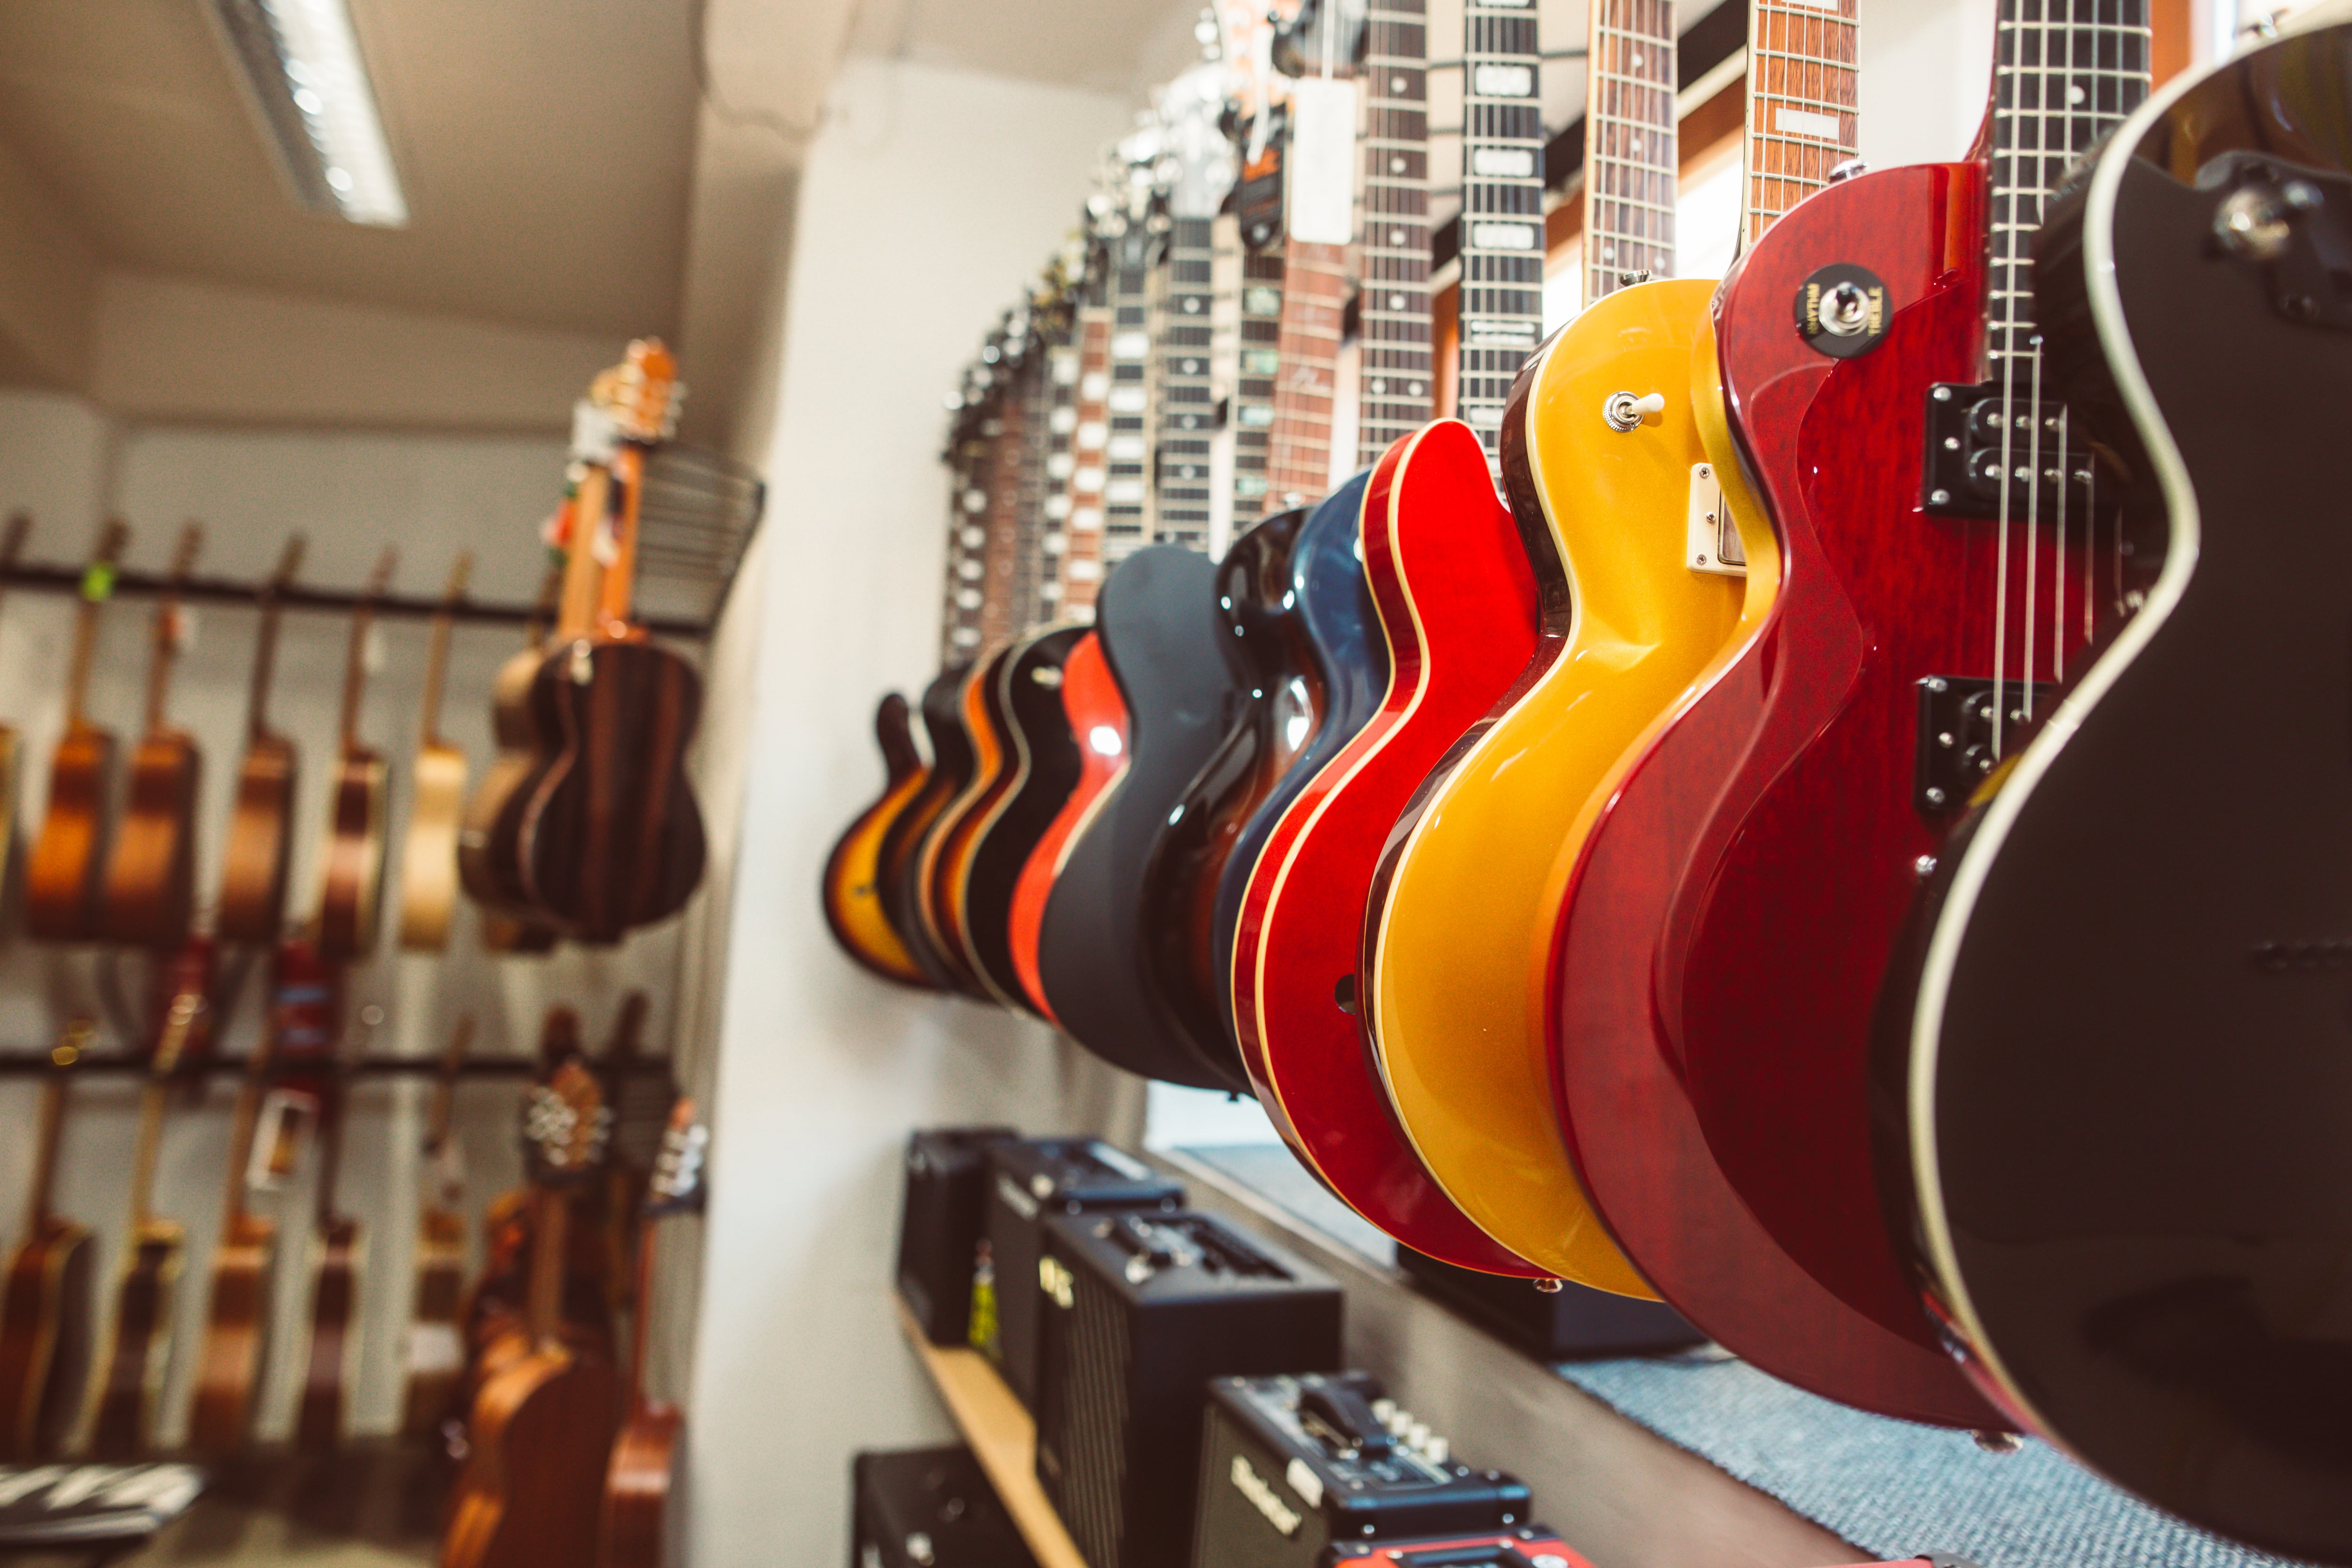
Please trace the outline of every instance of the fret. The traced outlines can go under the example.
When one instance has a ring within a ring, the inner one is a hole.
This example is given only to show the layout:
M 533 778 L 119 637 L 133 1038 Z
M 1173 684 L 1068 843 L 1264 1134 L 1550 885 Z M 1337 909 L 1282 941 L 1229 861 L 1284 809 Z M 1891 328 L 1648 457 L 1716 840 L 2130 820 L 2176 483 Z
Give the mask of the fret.
M 1150 500 L 1148 479 L 1150 459 L 1150 300 L 1155 246 L 1136 222 L 1113 243 L 1111 265 L 1108 413 L 1102 560 L 1106 572 L 1149 540 Z
M 1592 0 L 1587 58 L 1591 68 L 1585 153 L 1584 302 L 1588 307 L 1616 289 L 1629 274 L 1673 275 L 1678 148 L 1675 91 L 1677 51 L 1671 0 Z
M 1541 292 L 1544 247 L 1539 47 L 1533 7 L 1469 0 L 1465 11 L 1465 110 L 1457 414 L 1478 433 L 1492 466 L 1499 462 L 1499 430 L 1513 380 L 1541 337 Z
M 1853 0 L 1753 0 L 1750 11 L 1747 122 L 1743 166 L 1744 236 L 1751 243 L 1780 216 L 1828 184 L 1830 174 L 1854 153 L 1858 128 L 1856 65 L 1859 30 Z
M 1206 552 L 1209 533 L 1211 448 L 1214 422 L 1210 360 L 1213 243 L 1212 217 L 1187 216 L 1171 218 L 1160 282 L 1155 343 L 1157 441 L 1153 463 L 1155 500 L 1152 540 Z

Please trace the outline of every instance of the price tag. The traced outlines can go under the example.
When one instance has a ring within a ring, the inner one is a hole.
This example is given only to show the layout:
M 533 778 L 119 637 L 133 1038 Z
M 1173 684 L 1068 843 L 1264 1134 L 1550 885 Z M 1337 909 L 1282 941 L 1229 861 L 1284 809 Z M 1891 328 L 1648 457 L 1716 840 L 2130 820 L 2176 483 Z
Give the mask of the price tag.
M 1291 84 L 1291 140 L 1286 153 L 1287 232 L 1290 238 L 1305 243 L 1348 245 L 1353 238 L 1354 142 L 1357 115 L 1355 82 L 1310 77 Z

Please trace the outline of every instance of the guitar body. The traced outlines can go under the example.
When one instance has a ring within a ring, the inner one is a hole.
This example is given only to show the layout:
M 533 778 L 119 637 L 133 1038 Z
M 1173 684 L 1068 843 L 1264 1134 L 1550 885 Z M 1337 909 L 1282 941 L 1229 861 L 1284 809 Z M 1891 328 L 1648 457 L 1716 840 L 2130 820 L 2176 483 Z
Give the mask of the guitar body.
M 886 832 L 879 853 L 877 875 L 882 910 L 919 967 L 937 988 L 977 993 L 977 981 L 962 972 L 960 956 L 944 952 L 933 943 L 921 914 L 919 868 L 923 849 L 943 813 L 970 781 L 974 766 L 972 745 L 960 717 L 961 691 L 971 667 L 959 665 L 944 669 L 926 689 L 919 707 L 931 752 L 931 765 L 925 782 Z
M 675 914 L 699 884 L 707 850 L 702 818 L 682 764 L 702 703 L 700 677 L 685 659 L 648 641 L 583 640 L 545 660 L 533 692 L 542 727 L 549 713 L 556 715 L 564 744 L 530 795 L 519 847 L 530 904 L 583 940 L 604 942 Z
M 1039 939 L 1047 903 L 1071 846 L 1094 818 L 1128 764 L 1129 716 L 1096 633 L 1087 632 L 1073 647 L 1064 663 L 1061 700 L 1065 730 L 1077 752 L 1078 775 L 1067 796 L 1022 864 L 1007 914 L 1007 943 L 1014 970 L 1031 1005 L 1051 1021 L 1055 1016 L 1039 967 Z
M 623 1427 L 613 1447 L 605 1479 L 597 1561 L 600 1568 L 660 1568 L 667 1541 L 667 1518 L 673 1481 L 681 1462 L 685 1434 L 684 1414 L 674 1406 L 650 1405 L 636 1412 Z
M 1928 529 L 1915 514 L 1926 381 L 1972 376 L 1981 238 L 1974 165 L 1933 165 L 1865 174 L 1817 193 L 1774 226 L 1738 264 L 1717 309 L 1718 373 L 1727 380 L 1745 365 L 1752 379 L 1738 413 L 1746 440 L 1736 446 L 1716 381 L 1703 363 L 1692 375 L 1702 437 L 1738 524 L 1751 568 L 1738 630 L 1645 740 L 1589 829 L 1565 885 L 1549 961 L 1554 1110 L 1586 1190 L 1622 1249 L 1650 1283 L 1703 1331 L 1774 1376 L 1840 1402 L 1911 1420 L 1983 1428 L 2005 1425 L 1928 1342 L 1921 1314 L 1891 1323 L 1847 1300 L 1802 1265 L 1749 1207 L 1700 1119 L 1686 1063 L 1690 981 L 1689 938 L 1741 806 L 1771 781 L 1760 760 L 1772 700 L 1835 702 L 1849 686 L 1801 659 L 1787 643 L 1789 597 L 1820 589 L 1822 572 L 1780 566 L 1777 549 L 1802 540 L 1744 487 L 1741 458 L 1763 472 L 1785 472 L 1825 382 L 1890 377 L 1906 384 L 1840 405 L 1848 447 L 1835 468 L 1843 482 L 1881 468 L 1902 470 L 1869 526 L 1873 549 L 1914 569 Z M 1793 331 L 1790 302 L 1813 269 L 1834 258 L 1866 264 L 1885 282 L 1893 308 L 1885 339 L 1860 358 L 1834 361 L 1814 352 Z M 1804 921 L 1844 918 L 1813 898 L 1815 867 L 1784 866 L 1770 917 L 1745 935 L 1757 948 L 1785 952 Z M 1815 807 L 1864 837 L 1881 807 L 1845 794 Z M 1757 1023 L 1741 1037 L 1759 1062 L 1812 1048 Z M 1812 1198 L 1825 1211 L 1876 1202 L 1866 1169 L 1860 1192 L 1822 1188 Z M 1843 959 L 1801 977 L 1832 990 L 1851 982 Z M 1761 982 L 1766 996 L 1786 995 L 1791 975 Z M 1783 1146 L 1792 1163 L 1817 1154 Z M 1909 811 L 1908 776 L 1895 804 Z M 1784 758 L 1800 737 L 1782 735 Z
M 42 1232 L 23 1241 L 13 1254 L 0 1292 L 0 1460 L 19 1464 L 57 1456 L 79 1415 L 92 1352 L 95 1249 L 90 1233 L 80 1226 L 52 1216 Z
M 461 1330 L 465 1304 L 466 1226 L 462 1215 L 436 1206 L 425 1209 L 420 1217 L 415 1265 L 415 1292 L 406 1339 L 402 1432 L 414 1439 L 432 1436 L 452 1410 L 464 1367 L 465 1351 Z
M 1510 1254 L 1478 1229 L 1431 1179 L 1397 1128 L 1357 1016 L 1356 979 L 1363 916 L 1382 845 L 1419 784 L 1462 733 L 1486 713 L 1535 653 L 1537 589 L 1509 513 L 1494 493 L 1482 447 L 1468 426 L 1444 420 L 1392 446 L 1371 474 L 1360 522 L 1365 573 L 1391 657 L 1391 676 L 1380 709 L 1292 801 L 1257 858 L 1235 929 L 1234 1012 L 1242 1054 L 1271 1119 L 1310 1170 L 1371 1222 L 1418 1250 L 1470 1268 L 1534 1278 L 1545 1271 Z M 1424 496 L 1461 506 L 1453 514 L 1422 502 Z
M 325 868 L 320 903 L 319 945 L 323 957 L 347 961 L 363 958 L 373 951 L 380 921 L 385 842 L 388 826 L 388 766 L 382 754 L 366 747 L 352 747 L 341 758 L 333 788 L 330 837 L 325 849 Z
M 165 1379 L 171 1355 L 173 1303 L 184 1251 L 184 1236 L 179 1226 L 164 1221 L 148 1221 L 132 1241 L 131 1257 L 117 1291 L 117 1309 L 89 1438 L 91 1456 L 110 1461 L 139 1458 L 152 1447 L 156 1404 Z
M 1213 588 L 1221 622 L 1245 671 L 1232 726 L 1173 807 L 1146 861 L 1142 897 L 1158 920 L 1145 933 L 1147 970 L 1160 998 L 1196 1039 L 1223 1039 L 1231 1028 L 1223 975 L 1215 968 L 1214 914 L 1223 873 L 1244 827 L 1311 740 L 1319 723 L 1324 700 L 1294 592 L 1293 558 L 1310 512 L 1299 507 L 1266 517 L 1239 535 L 1218 567 Z
M 509 913 L 530 912 L 516 846 L 529 791 L 552 751 L 551 738 L 542 736 L 531 699 L 544 655 L 531 648 L 510 657 L 500 668 L 493 687 L 492 728 L 498 752 L 465 810 L 457 843 L 459 879 L 467 893 L 486 909 Z
M 194 904 L 194 824 L 201 782 L 201 757 L 192 739 L 182 731 L 166 731 L 142 739 L 131 756 L 128 801 L 113 838 L 101 899 L 100 933 L 117 944 L 152 948 L 175 946 L 186 938 Z
M 421 746 L 413 765 L 413 791 L 402 857 L 399 942 L 404 951 L 437 951 L 446 947 L 457 891 L 457 842 L 464 808 L 467 766 L 465 753 L 457 747 L 438 743 Z
M 618 1378 L 610 1363 L 544 1345 L 524 1352 L 484 1384 L 473 1408 L 467 1464 L 459 1479 L 442 1547 L 440 1568 L 581 1568 L 596 1561 L 598 1510 L 593 1502 L 604 1487 L 616 1421 Z
M 886 766 L 885 790 L 845 829 L 829 854 L 822 881 L 822 907 L 834 938 L 856 962 L 886 980 L 925 988 L 930 984 L 883 911 L 878 876 L 882 846 L 896 817 L 921 790 L 928 773 L 911 737 L 908 708 L 903 697 L 894 691 L 884 698 L 876 714 L 876 735 Z
M 205 1331 L 190 1421 L 189 1446 L 202 1453 L 225 1454 L 240 1450 L 249 1438 L 257 1400 L 266 1371 L 271 1314 L 271 1283 L 277 1229 L 273 1219 L 241 1211 L 215 1249 Z
M 1083 772 L 1080 752 L 1068 724 L 1063 702 L 1068 658 L 1087 633 L 1083 627 L 1067 626 L 1040 635 L 1021 647 L 1003 672 L 1002 704 L 1013 758 L 1010 784 L 977 833 L 964 877 L 964 920 L 970 960 L 1013 1005 L 1034 1009 L 1035 1005 L 1013 958 L 1011 934 L 1013 900 L 1028 858 L 1068 800 Z
M 1039 972 L 1054 1016 L 1066 1032 L 1108 1061 L 1146 1077 L 1202 1088 L 1245 1090 L 1248 1086 L 1222 1032 L 1197 1037 L 1156 996 L 1145 956 L 1151 935 L 1171 914 L 1144 902 L 1143 875 L 1152 846 L 1184 792 L 1229 728 L 1243 689 L 1237 661 L 1215 611 L 1213 563 L 1178 546 L 1148 546 L 1127 557 L 1105 584 L 1097 607 L 1097 635 L 1130 722 L 1126 767 L 1067 847 L 1039 925 Z
M 273 732 L 253 738 L 240 766 L 224 855 L 220 897 L 215 917 L 215 934 L 225 941 L 255 944 L 275 942 L 280 933 L 291 854 L 291 828 L 298 778 L 298 753 L 289 741 Z
M 2352 1156 L 2340 1131 L 2352 1102 L 2352 1020 L 2344 1006 L 2339 943 L 2352 919 L 2352 832 L 2339 804 L 2352 784 L 2345 583 L 2319 563 L 2348 472 L 2336 415 L 2352 391 L 2340 297 L 2296 298 L 2344 254 L 2352 163 L 2341 107 L 2352 87 L 2352 28 L 2338 24 L 2252 46 L 2200 77 L 2178 79 L 2108 142 L 2092 174 L 2053 201 L 2035 249 L 2039 313 L 2052 373 L 2075 413 L 2126 458 L 2127 521 L 2146 523 L 2164 562 L 2141 611 L 2100 651 L 1948 851 L 1933 893 L 1916 1000 L 1897 1012 L 1881 1077 L 1891 1176 L 1916 1187 L 1919 1250 L 1938 1306 L 1978 1373 L 2020 1417 L 2111 1479 L 2202 1527 L 2296 1559 L 2352 1560 L 2352 1505 L 2336 1400 L 2345 1384 L 2343 1244 Z M 2271 258 L 2217 239 L 2221 205 L 2243 192 L 2284 218 Z M 2162 726 L 2184 711 L 2199 715 L 2196 754 L 2162 763 Z M 2297 180 L 2319 195 L 2302 211 L 2280 197 Z
M 940 815 L 917 859 L 918 909 L 928 940 L 940 951 L 951 954 L 992 1000 L 1010 1001 L 997 994 L 992 978 L 973 963 L 963 922 L 964 882 L 969 853 L 979 828 L 1010 785 L 1018 756 L 1007 732 L 1009 721 L 1002 709 L 1002 679 L 1015 651 L 1008 647 L 981 662 L 965 684 L 961 701 L 961 719 L 973 749 L 972 776 Z
M 107 855 L 115 743 L 112 733 L 87 723 L 70 728 L 59 742 L 52 761 L 44 818 L 26 867 L 26 915 L 28 931 L 40 941 L 82 942 L 97 936 Z
M 317 1237 L 318 1256 L 313 1269 L 310 1337 L 305 1371 L 299 1398 L 295 1440 L 298 1447 L 310 1451 L 329 1451 L 340 1447 L 344 1436 L 347 1381 L 358 1338 L 358 1274 L 360 1267 L 361 1229 L 356 1220 L 340 1217 Z
M 1273 678 L 1281 683 L 1302 682 L 1321 695 L 1321 713 L 1302 748 L 1241 826 L 1220 873 L 1211 929 L 1217 1005 L 1227 1027 L 1232 1027 L 1234 931 L 1259 855 L 1292 802 L 1380 710 L 1389 687 L 1389 655 L 1365 578 L 1360 547 L 1361 515 L 1370 472 L 1358 473 L 1314 510 L 1292 549 L 1291 582 L 1306 658 L 1304 668 L 1281 663 Z

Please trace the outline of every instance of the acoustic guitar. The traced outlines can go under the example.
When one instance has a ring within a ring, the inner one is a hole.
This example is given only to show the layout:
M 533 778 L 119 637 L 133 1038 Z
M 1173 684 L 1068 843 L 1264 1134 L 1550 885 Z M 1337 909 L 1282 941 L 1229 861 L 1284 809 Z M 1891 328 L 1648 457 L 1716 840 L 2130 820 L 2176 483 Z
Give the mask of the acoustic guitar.
M 121 945 L 153 949 L 173 947 L 186 937 L 194 907 L 195 822 L 201 782 L 201 753 L 192 735 L 169 724 L 166 716 L 170 675 L 183 641 L 181 595 L 204 537 L 200 527 L 191 522 L 182 532 L 163 595 L 156 608 L 146 703 L 145 733 L 131 754 L 128 798 L 114 836 L 101 892 L 100 931 L 104 939 Z
M 112 733 L 89 721 L 85 708 L 102 610 L 112 591 L 115 574 L 129 534 L 125 524 L 110 520 L 101 530 L 83 580 L 66 690 L 66 729 L 52 759 L 45 814 L 26 867 L 26 915 L 28 934 L 46 942 L 80 942 L 96 936 L 110 830 L 115 742 Z
M 455 1089 L 476 1027 L 473 1014 L 461 1015 L 450 1036 L 436 1086 L 424 1155 L 432 1187 L 420 1210 L 414 1261 L 415 1280 L 412 1308 L 404 1344 L 403 1436 L 422 1440 L 437 1434 L 450 1412 L 464 1368 L 465 1352 L 461 1326 L 465 1300 L 467 1228 L 462 1208 L 466 1182 L 462 1148 L 454 1122 Z
M 51 1051 L 52 1072 L 44 1087 L 25 1236 L 12 1254 L 0 1289 L 0 1458 L 20 1466 L 58 1454 L 77 1415 L 87 1381 L 92 1343 L 94 1252 L 89 1229 L 55 1213 L 52 1205 L 71 1069 L 95 1034 L 91 1019 L 72 1019 Z
M 2143 590 L 2145 606 L 2068 673 L 2069 685 L 1948 843 L 1917 928 L 1916 973 L 1889 976 L 1874 1102 L 1891 1202 L 1914 1202 L 1900 1236 L 1959 1355 L 2004 1409 L 2117 1484 L 2202 1528 L 2299 1561 L 2352 1558 L 2352 1512 L 2334 1413 L 2344 1379 L 2347 1047 L 2340 933 L 2352 929 L 2351 831 L 2336 804 L 2352 781 L 2344 585 L 2322 563 L 2346 461 L 2333 413 L 2352 392 L 2341 268 L 2352 199 L 2352 155 L 2341 108 L 2352 85 L 2352 32 L 2339 11 L 2170 83 L 2114 132 L 2086 110 L 2034 117 L 2005 99 L 1994 122 L 1992 183 L 2002 190 L 2088 146 L 2051 201 L 2031 259 L 2045 399 L 2063 395 L 2074 430 L 2122 458 L 2124 539 L 2097 541 L 2099 592 Z M 2101 9 L 2103 47 L 2128 69 L 2147 59 L 2138 8 Z M 2165 714 L 2199 714 L 2199 752 L 2159 761 Z M 2085 56 L 2043 77 L 2105 110 Z M 2000 7 L 2003 55 L 2033 13 Z
M 421 740 L 412 770 L 413 794 L 402 858 L 399 943 L 404 950 L 437 952 L 446 947 L 457 891 L 457 838 L 466 799 L 467 759 L 463 750 L 445 741 L 438 728 L 456 605 L 463 598 L 472 564 L 471 552 L 459 552 L 445 591 L 444 607 L 433 623 L 422 702 Z
M 313 1040 L 331 1037 L 335 1004 L 334 977 L 307 942 L 286 938 L 272 952 L 270 1011 L 247 1064 L 234 1113 L 220 1240 L 215 1245 L 205 1333 L 191 1415 L 189 1444 L 200 1453 L 225 1454 L 240 1450 L 248 1440 L 268 1359 L 278 1227 L 275 1218 L 255 1212 L 247 1203 L 257 1121 L 279 1044 L 290 1040 L 299 1055 L 314 1048 Z
M 608 1359 L 581 1353 L 565 1342 L 563 1305 L 571 1190 L 591 1182 L 603 1159 L 610 1119 L 596 1076 L 574 1055 L 527 1100 L 523 1132 L 532 1192 L 527 1347 L 484 1381 L 470 1410 L 468 1456 L 452 1500 L 440 1553 L 441 1568 L 576 1568 L 595 1560 L 601 1500 L 618 1416 L 619 1381 Z
M 1096 633 L 1087 631 L 1072 647 L 1063 662 L 1060 694 L 1065 729 L 1077 750 L 1078 775 L 1068 795 L 1022 863 L 1007 911 L 1006 948 L 1029 1005 L 1047 1020 L 1055 1020 L 1039 968 L 1039 938 L 1047 902 L 1071 845 L 1094 818 L 1128 764 L 1129 717 Z
M 358 1355 L 360 1274 L 364 1257 L 359 1220 L 338 1210 L 337 1195 L 347 1114 L 346 1068 L 337 1059 L 319 1084 L 318 1164 L 314 1178 L 309 1337 L 297 1407 L 295 1444 L 301 1451 L 328 1452 L 340 1447 L 344 1437 L 350 1371 Z M 381 1011 L 372 1005 L 362 1009 L 362 1021 L 372 1027 Z
M 928 771 L 912 738 L 908 706 L 902 695 L 891 691 L 878 704 L 875 721 L 876 738 L 885 763 L 886 778 L 883 793 L 851 822 L 829 853 L 822 882 L 822 905 L 830 931 L 848 956 L 883 979 L 926 988 L 929 983 L 883 912 L 878 873 L 882 844 L 898 815 L 923 787 Z
M 14 726 L 0 722 L 0 885 L 5 885 L 14 858 L 18 854 L 17 804 L 21 784 L 21 737 Z M 20 511 L 11 515 L 0 538 L 0 574 L 14 571 L 32 523 L 28 514 Z
M 139 1129 L 131 1179 L 128 1250 L 119 1282 L 109 1346 L 99 1366 L 89 1445 L 91 1456 L 108 1462 L 138 1458 L 154 1445 L 155 1405 L 167 1374 L 173 1345 L 173 1305 L 185 1246 L 183 1226 L 152 1212 L 152 1198 L 166 1102 L 184 1054 L 201 1054 L 202 1037 L 209 1030 L 208 964 L 193 963 L 166 1010 L 142 1093 Z M 204 938 L 193 938 L 191 945 L 207 945 Z
M 294 581 L 306 548 L 305 535 L 289 536 L 277 568 L 257 594 L 258 619 L 248 700 L 247 749 L 240 765 L 224 857 L 219 897 L 213 921 L 215 933 L 222 941 L 253 944 L 273 943 L 280 937 L 291 851 L 294 805 L 298 781 L 298 753 L 291 740 L 268 727 L 266 709 L 273 681 L 280 617 L 280 595 Z
M 658 1568 L 664 1557 L 669 1501 L 685 1443 L 684 1413 L 675 1405 L 651 1400 L 646 1394 L 646 1369 L 652 1330 L 651 1314 L 659 1222 L 672 1215 L 700 1212 L 708 1199 L 703 1176 L 709 1130 L 696 1121 L 693 1101 L 680 1098 L 673 1107 L 637 1225 L 632 1342 L 626 1416 L 614 1444 L 605 1477 L 598 1543 L 600 1568 Z
M 969 960 L 1011 1004 L 1034 1011 L 1034 1005 L 1012 954 L 1012 906 L 1024 865 L 1076 787 L 1083 771 L 1079 745 L 1069 726 L 1062 697 L 1068 658 L 1088 633 L 1081 626 L 1062 626 L 1039 634 L 1018 647 L 1003 669 L 998 706 L 1004 716 L 1012 762 L 1009 784 L 974 836 L 962 879 L 963 927 Z
M 478 818 L 477 812 L 509 797 L 513 783 L 528 775 L 535 764 L 528 699 L 567 570 L 561 561 L 544 574 L 541 587 L 525 633 L 523 648 L 502 663 L 493 683 L 491 726 L 497 750 L 484 780 L 467 805 L 457 834 L 457 853 L 460 886 L 481 908 L 480 940 L 486 952 L 542 953 L 552 950 L 560 935 L 552 927 L 494 903 L 477 881 L 488 876 L 488 833 L 494 821 Z
M 386 590 L 396 563 L 396 549 L 387 546 L 361 594 L 352 622 L 339 727 L 339 757 L 332 788 L 320 906 L 318 942 L 322 957 L 341 963 L 364 959 L 373 952 L 379 929 L 389 809 L 389 765 L 383 753 L 361 742 L 359 724 L 366 676 L 366 647 L 375 601 Z

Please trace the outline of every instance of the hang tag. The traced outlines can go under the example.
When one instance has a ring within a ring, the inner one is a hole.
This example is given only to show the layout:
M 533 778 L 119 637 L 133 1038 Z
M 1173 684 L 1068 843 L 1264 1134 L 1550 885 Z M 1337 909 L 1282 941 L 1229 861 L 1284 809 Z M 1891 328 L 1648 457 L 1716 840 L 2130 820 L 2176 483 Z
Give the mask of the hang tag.
M 1304 243 L 1347 245 L 1353 239 L 1354 142 L 1357 116 L 1355 82 L 1310 77 L 1291 83 L 1290 141 L 1286 153 L 1287 232 L 1290 238 Z

